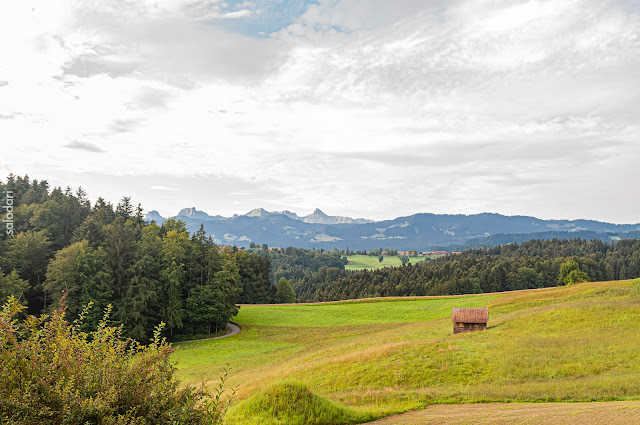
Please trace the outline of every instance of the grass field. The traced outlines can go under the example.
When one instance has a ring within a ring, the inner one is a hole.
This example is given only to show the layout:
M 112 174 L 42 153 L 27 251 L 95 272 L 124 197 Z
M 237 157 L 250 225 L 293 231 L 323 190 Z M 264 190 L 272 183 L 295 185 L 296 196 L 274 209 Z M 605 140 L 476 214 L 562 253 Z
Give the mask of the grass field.
M 188 383 L 215 382 L 226 362 L 232 366 L 230 383 L 239 385 L 238 398 L 229 415 L 229 424 L 251 424 L 355 423 L 434 404 L 457 403 L 640 400 L 640 286 L 636 280 L 623 282 L 589 283 L 527 292 L 447 298 L 370 301 L 297 306 L 243 306 L 235 321 L 243 327 L 239 335 L 221 340 L 181 343 L 174 356 L 179 362 L 179 377 Z M 452 306 L 467 307 L 489 306 L 490 315 L 489 328 L 482 332 L 452 336 L 450 316 Z M 289 416 L 268 406 L 288 406 L 296 411 Z M 309 421 L 314 417 L 334 418 L 319 422 Z
M 373 269 L 394 266 L 399 266 L 402 264 L 400 260 L 399 256 L 384 256 L 383 262 L 380 263 L 377 256 L 361 255 L 353 255 L 348 257 L 348 261 L 351 262 L 345 266 L 345 269 L 350 270 Z M 413 264 L 424 260 L 429 257 L 420 256 L 418 257 L 410 257 L 410 263 Z

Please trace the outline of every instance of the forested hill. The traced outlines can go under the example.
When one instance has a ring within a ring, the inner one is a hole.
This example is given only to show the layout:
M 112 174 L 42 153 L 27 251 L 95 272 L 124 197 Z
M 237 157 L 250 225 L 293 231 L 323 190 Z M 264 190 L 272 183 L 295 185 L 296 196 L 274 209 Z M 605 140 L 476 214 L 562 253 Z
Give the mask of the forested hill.
M 9 176 L 6 182 L 0 182 L 1 203 L 5 205 L 4 226 L 0 240 L 0 306 L 10 296 L 14 296 L 34 314 L 57 309 L 64 292 L 68 316 L 74 319 L 87 303 L 94 303 L 84 323 L 89 328 L 95 327 L 108 303 L 113 305 L 113 319 L 124 326 L 125 335 L 140 340 L 146 340 L 161 321 L 166 323 L 170 335 L 199 335 L 225 329 L 227 321 L 238 312 L 237 303 L 265 303 L 282 301 L 270 281 L 270 262 L 266 255 L 245 252 L 232 247 L 219 247 L 201 229 L 189 234 L 181 221 L 167 220 L 160 225 L 145 223 L 141 206 L 134 206 L 126 196 L 115 207 L 100 197 L 92 205 L 83 190 L 50 188 L 46 181 L 31 180 L 27 177 Z
M 266 243 L 270 246 L 285 247 L 338 249 L 369 250 L 382 246 L 398 250 L 432 251 L 440 248 L 457 249 L 491 246 L 534 239 L 573 238 L 612 240 L 640 237 L 640 224 L 614 224 L 588 220 L 543 220 L 526 216 L 508 216 L 488 213 L 469 215 L 416 214 L 378 222 L 354 221 L 342 224 L 334 220 L 323 222 L 308 222 L 295 218 L 292 212 L 273 213 L 262 210 L 234 217 L 211 216 L 191 208 L 181 211 L 177 218 L 185 222 L 189 231 L 194 232 L 202 225 L 207 233 L 213 237 L 215 242 L 222 245 L 231 244 L 247 246 L 252 242 L 259 244 Z M 146 217 L 159 223 L 164 219 L 154 212 Z
M 615 242 L 557 239 L 514 243 L 490 249 L 476 249 L 413 265 L 369 271 L 346 271 L 342 253 L 292 248 L 268 251 L 268 247 L 247 252 L 232 246 L 223 247 L 205 232 L 206 224 L 191 232 L 181 220 L 167 219 L 158 224 L 144 220 L 141 206 L 134 206 L 126 196 L 115 206 L 99 198 L 92 204 L 81 189 L 50 188 L 47 182 L 10 175 L 6 182 L 0 182 L 1 203 L 8 207 L 4 215 L 6 230 L 0 237 L 0 302 L 11 294 L 28 306 L 30 313 L 46 312 L 57 307 L 64 290 L 69 315 L 77 315 L 90 301 L 94 306 L 86 320 L 87 326 L 95 325 L 106 305 L 113 304 L 113 318 L 123 325 L 127 336 L 144 340 L 150 336 L 155 325 L 163 320 L 172 336 L 204 334 L 223 328 L 227 320 L 237 312 L 236 303 L 291 302 L 296 296 L 299 301 L 317 301 L 380 296 L 438 295 L 489 292 L 552 286 L 582 279 L 603 280 L 640 277 L 640 242 L 628 239 Z M 593 222 L 598 229 L 607 230 L 607 224 Z M 344 226 L 353 228 L 373 224 L 349 224 Z M 403 225 L 386 229 L 405 229 L 412 225 Z
M 299 301 L 309 302 L 375 297 L 404 296 L 445 295 L 494 292 L 555 286 L 584 280 L 601 281 L 634 278 L 640 277 L 640 240 L 623 240 L 607 244 L 599 240 L 536 240 L 488 249 L 467 250 L 460 254 L 454 254 L 435 260 L 376 270 L 351 271 L 325 267 L 291 282 Z

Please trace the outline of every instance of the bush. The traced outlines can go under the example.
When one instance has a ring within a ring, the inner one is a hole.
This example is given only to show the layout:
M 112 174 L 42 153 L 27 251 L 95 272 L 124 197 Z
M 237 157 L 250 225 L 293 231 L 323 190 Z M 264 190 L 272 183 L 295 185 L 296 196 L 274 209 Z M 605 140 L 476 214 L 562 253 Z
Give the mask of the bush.
M 221 398 L 226 372 L 213 396 L 202 387 L 180 388 L 179 383 L 174 377 L 175 368 L 168 358 L 174 349 L 159 336 L 163 325 L 156 327 L 153 342 L 143 346 L 135 341 L 121 339 L 122 328 L 108 326 L 109 306 L 96 330 L 87 333 L 80 330 L 80 326 L 91 305 L 84 309 L 78 320 L 71 324 L 66 321 L 64 306 L 50 316 L 29 316 L 20 322 L 17 318 L 24 308 L 11 296 L 0 312 L 0 423 L 17 424 L 136 424 L 221 424 L 232 395 L 226 402 Z
M 572 270 L 564 279 L 564 283 L 568 285 L 578 283 L 587 282 L 589 281 L 589 277 L 586 273 L 579 270 Z

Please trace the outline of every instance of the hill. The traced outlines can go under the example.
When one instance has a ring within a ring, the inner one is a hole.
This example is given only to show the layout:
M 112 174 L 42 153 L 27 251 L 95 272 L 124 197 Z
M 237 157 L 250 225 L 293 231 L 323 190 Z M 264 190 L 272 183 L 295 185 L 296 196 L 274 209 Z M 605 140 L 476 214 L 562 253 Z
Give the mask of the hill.
M 258 208 L 246 214 L 231 217 L 211 216 L 194 208 L 190 208 L 181 211 L 177 218 L 186 222 L 188 230 L 195 232 L 202 224 L 207 234 L 211 234 L 217 244 L 247 246 L 252 242 L 259 244 L 266 243 L 270 246 L 309 248 L 346 249 L 369 250 L 377 248 L 429 251 L 441 248 L 454 249 L 464 249 L 470 247 L 490 247 L 502 244 L 536 239 L 571 238 L 601 239 L 605 241 L 640 237 L 640 224 L 616 224 L 587 220 L 542 220 L 534 217 L 520 216 L 508 216 L 487 213 L 471 215 L 453 215 L 419 214 L 389 220 L 374 222 L 370 220 L 328 215 L 318 209 L 308 216 L 300 216 L 289 211 L 271 212 Z M 146 220 L 164 221 L 163 217 L 149 213 Z
M 197 384 L 203 378 L 212 384 L 227 361 L 233 366 L 232 383 L 240 385 L 239 402 L 231 412 L 230 423 L 252 423 L 243 405 L 255 406 L 259 391 L 270 385 L 282 385 L 283 379 L 293 379 L 307 386 L 313 394 L 327 399 L 340 408 L 351 409 L 352 413 L 378 417 L 440 403 L 597 401 L 640 399 L 639 363 L 640 341 L 637 324 L 640 319 L 640 280 L 589 283 L 527 291 L 472 296 L 381 299 L 308 305 L 242 306 L 235 320 L 243 328 L 239 335 L 225 339 L 181 344 L 174 356 L 179 362 L 179 376 L 188 383 Z M 452 336 L 451 308 L 455 307 L 489 307 L 490 321 L 487 331 Z M 256 418 L 265 412 L 254 411 Z

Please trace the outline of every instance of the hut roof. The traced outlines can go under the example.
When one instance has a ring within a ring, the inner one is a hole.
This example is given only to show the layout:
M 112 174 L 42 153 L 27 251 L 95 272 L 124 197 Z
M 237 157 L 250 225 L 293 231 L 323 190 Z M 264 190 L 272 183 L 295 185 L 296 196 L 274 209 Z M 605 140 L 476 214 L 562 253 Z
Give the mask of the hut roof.
M 488 308 L 456 308 L 454 307 L 452 311 L 452 322 L 475 323 L 487 323 L 489 315 L 488 314 Z

